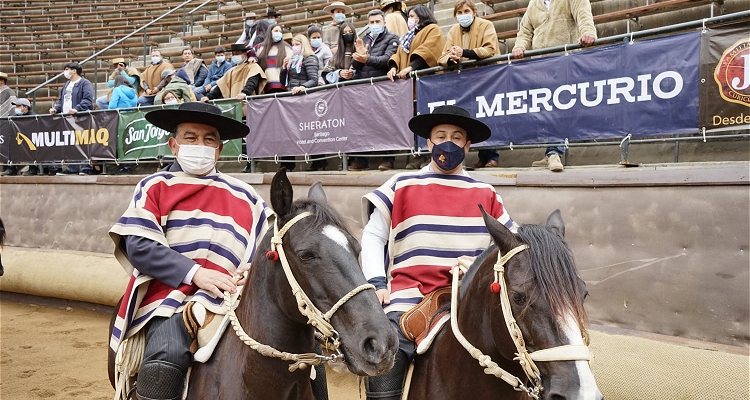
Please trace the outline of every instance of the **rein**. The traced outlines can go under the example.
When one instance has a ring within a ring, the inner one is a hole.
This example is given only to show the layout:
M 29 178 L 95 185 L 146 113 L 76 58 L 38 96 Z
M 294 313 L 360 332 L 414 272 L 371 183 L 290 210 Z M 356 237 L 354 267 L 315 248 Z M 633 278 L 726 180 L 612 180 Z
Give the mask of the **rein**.
M 523 244 L 512 249 L 503 256 L 498 249 L 498 260 L 493 267 L 494 273 L 494 281 L 491 286 L 491 291 L 500 295 L 502 309 L 506 325 L 517 350 L 514 360 L 519 362 L 526 375 L 532 382 L 531 386 L 527 387 L 522 380 L 499 367 L 489 356 L 484 354 L 470 343 L 459 330 L 457 317 L 458 307 L 459 268 L 463 270 L 469 267 L 460 261 L 460 265 L 454 268 L 453 273 L 451 297 L 451 325 L 454 335 L 459 342 L 484 369 L 485 374 L 492 375 L 501 379 L 512 386 L 515 390 L 525 392 L 532 398 L 538 400 L 543 389 L 540 373 L 534 361 L 573 361 L 590 360 L 590 353 L 587 345 L 562 345 L 529 353 L 526 348 L 522 333 L 513 316 L 504 275 L 506 263 L 515 255 L 528 248 L 527 244 Z
M 330 356 L 324 356 L 313 353 L 307 353 L 299 354 L 282 352 L 270 346 L 259 343 L 248 335 L 242 327 L 231 305 L 228 291 L 224 292 L 224 305 L 235 333 L 244 343 L 264 356 L 269 357 L 280 358 L 286 361 L 294 361 L 289 367 L 289 371 L 293 372 L 298 369 L 304 369 L 311 365 L 317 365 L 327 361 L 333 362 L 345 359 L 340 350 L 339 334 L 331 325 L 330 320 L 335 312 L 346 302 L 361 291 L 376 288 L 371 284 L 363 284 L 353 289 L 336 302 L 328 312 L 323 313 L 315 306 L 296 280 L 291 270 L 283 248 L 282 241 L 283 237 L 293 225 L 302 219 L 314 215 L 310 212 L 304 212 L 289 220 L 280 230 L 278 226 L 278 219 L 274 224 L 274 235 L 271 240 L 271 254 L 276 252 L 286 277 L 290 285 L 297 302 L 298 309 L 302 315 L 308 318 L 308 324 L 313 326 L 323 337 L 328 348 L 332 348 L 337 353 Z

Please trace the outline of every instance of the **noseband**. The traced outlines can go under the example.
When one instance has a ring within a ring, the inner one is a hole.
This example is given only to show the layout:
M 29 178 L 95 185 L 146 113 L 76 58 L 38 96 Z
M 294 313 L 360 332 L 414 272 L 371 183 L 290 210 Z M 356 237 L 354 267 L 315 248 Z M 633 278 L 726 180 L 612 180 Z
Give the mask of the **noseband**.
M 499 367 L 491 358 L 469 343 L 459 330 L 457 318 L 458 304 L 459 270 L 469 266 L 463 265 L 454 268 L 453 273 L 451 305 L 451 325 L 454 335 L 461 344 L 484 369 L 485 374 L 493 375 L 503 380 L 512 386 L 518 391 L 525 391 L 532 399 L 539 399 L 541 393 L 544 389 L 542 385 L 540 373 L 534 361 L 590 361 L 590 353 L 587 345 L 567 345 L 558 346 L 529 353 L 526 348 L 522 333 L 513 316 L 504 275 L 506 263 L 515 255 L 528 248 L 528 245 L 524 244 L 511 249 L 505 256 L 498 249 L 498 260 L 493 267 L 494 273 L 494 281 L 490 288 L 494 292 L 499 292 L 503 314 L 508 331 L 516 347 L 517 351 L 515 360 L 519 362 L 526 375 L 533 384 L 529 387 L 525 386 L 522 380 Z M 584 340 L 588 345 L 588 339 L 584 334 Z
M 264 356 L 279 358 L 288 361 L 295 361 L 289 367 L 290 372 L 300 369 L 305 369 L 309 365 L 317 365 L 323 362 L 329 361 L 333 362 L 344 359 L 344 355 L 340 351 L 339 335 L 330 322 L 334 313 L 346 302 L 361 291 L 376 288 L 371 284 L 362 284 L 350 291 L 334 304 L 328 312 L 322 313 L 313 303 L 296 280 L 291 270 L 282 245 L 283 237 L 293 225 L 305 217 L 312 216 L 312 212 L 304 212 L 289 220 L 280 230 L 278 226 L 278 219 L 274 224 L 274 235 L 271 240 L 271 249 L 278 253 L 278 258 L 282 265 L 283 270 L 297 302 L 298 309 L 302 315 L 308 318 L 308 324 L 313 326 L 323 338 L 328 348 L 332 348 L 337 353 L 330 356 L 324 356 L 313 353 L 296 354 L 279 351 L 270 346 L 261 344 L 248 336 L 241 326 L 230 304 L 228 292 L 225 291 L 223 303 L 236 334 L 243 342 Z

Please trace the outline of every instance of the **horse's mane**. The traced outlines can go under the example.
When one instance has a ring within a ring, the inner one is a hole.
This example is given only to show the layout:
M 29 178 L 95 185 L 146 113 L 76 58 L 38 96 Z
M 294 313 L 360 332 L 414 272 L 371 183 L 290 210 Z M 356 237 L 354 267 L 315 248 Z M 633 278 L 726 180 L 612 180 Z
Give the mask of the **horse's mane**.
M 538 225 L 522 225 L 518 231 L 518 235 L 523 242 L 529 245 L 528 251 L 531 259 L 531 268 L 538 292 L 545 296 L 554 316 L 563 317 L 567 312 L 571 312 L 578 322 L 582 324 L 586 319 L 586 314 L 583 306 L 584 292 L 580 287 L 582 282 L 578 276 L 574 261 L 573 254 L 561 236 L 546 227 Z
M 581 324 L 586 320 L 586 315 L 583 305 L 583 292 L 580 288 L 581 282 L 578 277 L 572 253 L 563 239 L 557 234 L 546 227 L 538 225 L 522 225 L 519 229 L 517 235 L 521 241 L 530 246 L 528 250 L 531 260 L 531 269 L 536 289 L 532 296 L 544 295 L 554 316 L 561 317 L 570 311 Z M 468 288 L 480 267 L 490 255 L 494 254 L 497 247 L 494 243 L 478 256 L 463 278 L 461 284 L 461 288 Z M 464 297 L 465 290 L 460 290 L 460 298 Z

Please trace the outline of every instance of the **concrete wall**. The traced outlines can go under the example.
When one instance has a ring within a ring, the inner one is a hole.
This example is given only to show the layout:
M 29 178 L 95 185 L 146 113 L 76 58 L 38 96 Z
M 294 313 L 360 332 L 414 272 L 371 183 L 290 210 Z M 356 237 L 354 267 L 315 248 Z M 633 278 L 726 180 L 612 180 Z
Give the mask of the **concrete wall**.
M 581 276 L 587 281 L 591 293 L 587 303 L 590 320 L 606 325 L 739 346 L 750 346 L 749 242 L 750 238 L 750 172 L 748 162 L 655 166 L 627 169 L 619 167 L 576 167 L 556 175 L 546 171 L 499 169 L 478 172 L 474 175 L 496 186 L 513 218 L 522 223 L 542 223 L 553 209 L 560 208 L 567 226 L 567 240 L 574 251 Z M 7 275 L 0 279 L 0 290 L 50 296 L 112 305 L 120 295 L 127 278 L 110 255 L 113 246 L 106 233 L 127 205 L 138 177 L 99 177 L 0 178 L 0 213 L 8 230 L 8 246 L 3 256 Z M 356 235 L 361 234 L 360 197 L 385 181 L 390 173 L 334 173 L 294 173 L 290 175 L 298 198 L 315 180 L 323 180 L 330 202 L 341 212 Z M 237 174 L 252 183 L 267 200 L 271 174 Z

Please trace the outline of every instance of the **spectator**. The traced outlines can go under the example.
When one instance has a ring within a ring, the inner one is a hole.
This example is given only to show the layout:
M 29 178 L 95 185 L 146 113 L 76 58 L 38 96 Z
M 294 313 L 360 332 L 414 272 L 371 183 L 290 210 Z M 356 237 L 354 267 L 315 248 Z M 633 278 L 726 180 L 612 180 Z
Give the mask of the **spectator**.
M 16 96 L 14 92 L 7 84 L 8 75 L 4 72 L 0 72 L 0 117 L 9 116 L 11 115 L 13 107 L 6 107 L 5 103 L 12 99 L 11 98 Z
M 399 0 L 381 0 L 380 3 L 381 10 L 386 14 L 385 21 L 385 25 L 388 31 L 400 37 L 404 35 L 408 30 L 407 21 L 406 6 L 404 2 Z
M 304 35 L 298 34 L 292 40 L 292 58 L 284 58 L 284 65 L 281 74 L 281 81 L 286 83 L 286 85 L 294 95 L 303 90 L 317 86 L 318 68 L 318 60 L 313 51 L 307 39 Z
M 83 68 L 77 63 L 72 62 L 65 65 L 63 73 L 68 80 L 61 90 L 59 99 L 55 106 L 48 111 L 52 115 L 60 113 L 67 115 L 73 115 L 80 111 L 88 111 L 93 110 L 94 98 L 94 88 L 90 81 L 80 76 Z M 65 170 L 58 172 L 60 168 L 50 168 L 50 171 L 60 175 L 79 174 L 79 166 L 68 166 Z M 95 174 L 99 172 L 87 164 L 86 166 L 80 168 L 80 174 Z
M 195 58 L 191 48 L 189 47 L 185 47 L 182 52 L 182 56 L 184 63 L 181 69 L 185 71 L 188 78 L 187 82 L 193 92 L 197 88 L 202 87 L 208 74 L 208 69 L 203 60 L 199 58 Z
M 292 46 L 292 42 L 293 36 L 291 32 L 284 32 L 282 36 L 282 40 L 290 46 Z M 282 29 L 283 31 L 283 27 L 282 25 Z
M 135 90 L 130 82 L 130 80 L 124 76 L 119 75 L 114 78 L 114 85 L 108 105 L 108 109 L 132 108 L 137 107 L 137 95 Z
M 446 43 L 439 61 L 439 65 L 446 66 L 455 65 L 461 61 L 470 60 L 477 60 L 495 56 L 498 51 L 498 43 L 497 34 L 492 22 L 479 18 L 473 0 L 458 0 L 454 6 L 454 16 L 458 22 L 448 32 Z M 497 167 L 499 158 L 497 150 L 493 149 L 483 150 L 478 151 L 479 161 L 473 165 L 472 169 L 487 167 Z
M 269 25 L 279 24 L 279 20 L 281 16 L 279 13 L 274 10 L 271 10 L 266 13 L 266 20 Z
M 287 91 L 287 87 L 280 81 L 280 74 L 284 59 L 293 56 L 291 46 L 282 40 L 283 34 L 281 25 L 277 24 L 269 27 L 263 44 L 258 55 L 258 64 L 264 71 L 267 82 L 264 88 L 263 93 L 269 93 L 282 92 Z
M 398 49 L 399 41 L 399 37 L 394 34 L 389 32 L 385 26 L 385 14 L 379 10 L 371 10 L 368 14 L 368 23 L 369 31 L 364 41 L 358 37 L 355 42 L 355 52 L 352 56 L 353 60 L 352 64 L 355 70 L 354 79 L 361 79 L 387 75 L 388 67 L 388 62 L 390 58 Z M 378 168 L 381 171 L 393 169 L 395 158 L 391 156 L 384 157 Z M 352 163 L 354 165 L 369 165 L 368 161 L 362 157 L 355 157 Z
M 232 55 L 232 62 L 236 64 L 221 77 L 211 90 L 201 99 L 202 103 L 211 100 L 227 98 L 234 98 L 241 102 L 248 96 L 262 93 L 266 82 L 266 76 L 260 66 L 255 61 L 255 55 L 254 50 L 246 48 L 243 44 L 232 44 L 230 48 Z
M 332 57 L 332 53 L 329 47 L 323 43 L 322 36 L 322 31 L 315 25 L 311 25 L 308 29 L 308 36 L 310 40 L 310 44 L 318 60 L 319 69 L 318 70 L 318 84 L 322 85 L 326 83 L 322 76 L 324 68 Z
M 32 116 L 37 114 L 31 109 L 31 104 L 27 99 L 23 98 L 19 98 L 15 100 L 12 100 L 11 105 L 14 106 L 14 116 Z M 12 176 L 17 175 L 19 169 L 15 166 L 6 166 L 3 171 L 0 176 Z M 25 176 L 30 176 L 37 175 L 39 171 L 38 167 L 34 165 L 30 165 L 27 171 L 21 174 Z
M 257 26 L 256 22 L 257 16 L 255 12 L 247 12 L 244 14 L 245 24 L 244 29 L 242 34 L 238 40 L 234 43 L 246 45 L 246 47 L 250 47 L 255 39 Z
M 163 87 L 162 93 L 158 94 L 155 98 L 155 104 L 159 105 L 163 103 L 162 97 L 164 92 L 169 91 L 173 92 L 177 97 L 180 102 L 185 102 L 196 101 L 194 93 L 188 83 L 189 78 L 186 71 L 183 69 L 177 70 L 179 71 L 169 70 L 162 71 L 162 75 L 167 83 Z
M 223 77 L 226 72 L 234 66 L 234 62 L 227 61 L 224 47 L 219 46 L 214 49 L 215 58 L 208 68 L 208 73 L 203 86 L 195 88 L 194 93 L 197 99 L 204 97 L 206 93 L 210 92 L 212 88 L 216 85 L 216 81 Z M 243 43 L 236 43 L 244 45 Z
M 124 58 L 114 58 L 111 63 L 113 70 L 107 83 L 108 87 L 113 89 L 115 82 L 115 78 L 118 76 L 122 76 L 126 78 L 132 87 L 137 89 L 140 93 L 141 89 L 141 83 L 142 79 L 141 75 L 137 69 L 133 67 L 128 67 L 128 66 Z M 107 94 L 96 99 L 96 104 L 99 109 L 103 110 L 107 109 L 113 90 L 110 90 Z
M 256 31 L 256 35 L 250 46 L 246 46 L 249 48 L 253 48 L 257 54 L 258 51 L 265 39 L 266 32 L 267 32 L 269 27 L 274 24 L 269 24 L 268 20 L 264 19 L 257 22 Z
M 341 1 L 335 1 L 324 7 L 323 11 L 331 14 L 332 21 L 328 24 L 323 26 L 322 33 L 323 43 L 329 47 L 333 53 L 335 53 L 339 42 L 340 29 L 340 25 L 346 21 L 346 15 L 352 13 L 352 8 Z
M 178 104 L 183 103 L 178 97 L 175 93 L 170 90 L 164 90 L 162 98 L 164 106 L 165 105 L 176 105 Z
M 340 25 L 341 34 L 339 38 L 338 47 L 341 51 L 335 52 L 324 69 L 323 76 L 326 83 L 336 83 L 340 81 L 353 79 L 354 75 L 354 71 L 352 63 L 353 59 L 352 57 L 355 49 L 355 30 L 354 25 L 350 22 L 345 22 Z
M 475 257 L 478 249 L 484 249 L 491 244 L 491 237 L 485 229 L 482 215 L 477 213 L 477 204 L 481 204 L 488 213 L 513 232 L 519 227 L 511 218 L 501 198 L 491 185 L 474 179 L 463 170 L 462 163 L 471 145 L 490 138 L 490 128 L 472 117 L 467 110 L 451 105 L 436 107 L 432 113 L 415 116 L 409 122 L 409 128 L 416 134 L 426 139 L 432 156 L 432 162 L 420 171 L 397 174 L 377 189 L 363 197 L 363 214 L 366 225 L 363 231 L 361 259 L 365 278 L 376 287 L 376 294 L 399 337 L 399 350 L 396 355 L 394 367 L 380 376 L 366 377 L 365 388 L 367 399 L 393 400 L 401 398 L 405 375 L 416 354 L 416 344 L 405 337 L 399 325 L 399 317 L 419 303 L 423 297 L 434 291 L 451 285 L 451 268 L 458 264 L 458 258 Z
M 389 68 L 387 75 L 393 81 L 396 76 L 404 80 L 412 71 L 437 66 L 439 57 L 445 45 L 445 40 L 432 12 L 423 5 L 417 5 L 410 8 L 408 12 L 408 25 L 409 31 L 400 38 L 399 48 L 388 62 Z M 417 169 L 427 163 L 427 158 L 423 156 L 415 156 L 413 160 L 407 164 L 406 169 Z
M 140 96 L 138 100 L 139 105 L 145 106 L 154 104 L 154 98 L 158 92 L 162 89 L 162 72 L 165 70 L 174 70 L 174 68 L 170 62 L 163 59 L 159 50 L 154 48 L 151 52 L 151 64 L 142 72 L 142 86 L 145 91 L 145 95 Z
M 596 29 L 594 24 L 589 0 L 531 0 L 521 21 L 512 55 L 516 58 L 523 58 L 525 50 L 535 50 L 578 42 L 585 46 L 591 46 L 596 39 Z M 554 172 L 561 172 L 564 168 L 560 157 L 565 153 L 565 146 L 553 146 L 546 149 L 544 159 L 531 163 L 535 167 L 545 167 Z

